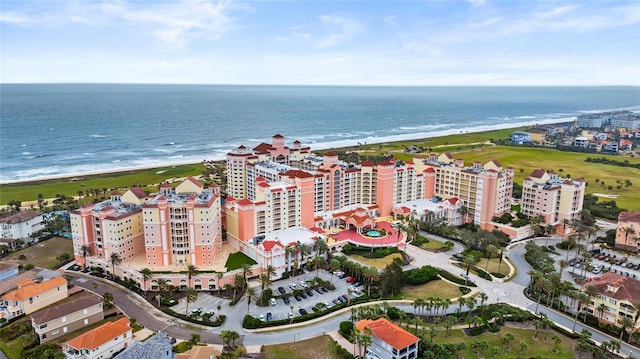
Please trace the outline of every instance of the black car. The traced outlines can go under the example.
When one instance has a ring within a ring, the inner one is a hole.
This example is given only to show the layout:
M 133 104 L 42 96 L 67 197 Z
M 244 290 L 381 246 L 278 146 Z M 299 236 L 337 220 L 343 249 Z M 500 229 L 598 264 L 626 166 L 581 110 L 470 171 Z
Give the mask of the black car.
M 321 288 L 316 288 L 315 290 L 318 294 L 322 294 L 323 292 Z
M 310 290 L 309 289 L 306 293 L 308 297 L 313 297 L 313 292 Z
M 345 300 L 343 301 L 348 301 L 349 298 L 348 297 L 346 294 L 343 294 L 341 297 Z
M 301 308 L 300 307 L 299 312 L 301 315 L 305 315 L 309 313 L 303 308 Z
M 269 311 L 266 315 L 266 319 L 267 321 L 271 321 L 272 319 L 272 313 L 270 312 Z
M 308 298 L 307 297 L 307 295 L 303 292 L 302 291 L 299 295 L 304 299 Z
M 343 273 L 339 276 L 337 276 L 341 279 L 348 277 L 347 276 L 347 274 L 345 273 Z
M 285 294 L 286 292 L 284 288 L 282 287 L 278 287 L 277 289 L 280 294 Z
M 353 285 L 354 287 L 358 287 L 362 286 L 362 283 L 358 281 L 354 282 Z
M 302 297 L 298 294 L 297 293 L 294 297 L 297 301 L 301 301 L 302 299 Z
M 283 299 L 284 303 L 288 305 L 289 303 L 290 305 L 290 298 L 287 296 L 285 296 L 281 299 Z
M 321 289 L 323 293 L 327 293 L 328 291 L 328 289 L 324 287 L 319 288 Z

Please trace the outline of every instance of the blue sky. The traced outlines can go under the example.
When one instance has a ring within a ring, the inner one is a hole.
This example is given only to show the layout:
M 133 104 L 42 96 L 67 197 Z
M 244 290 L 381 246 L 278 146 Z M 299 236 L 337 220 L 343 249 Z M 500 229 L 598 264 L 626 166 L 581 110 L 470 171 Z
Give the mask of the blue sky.
M 640 85 L 640 7 L 635 1 L 518 1 L 514 0 L 430 1 L 255 1 L 248 2 L 193 0 L 156 1 L 108 0 L 102 1 L 70 0 L 18 1 L 2 0 L 0 15 L 0 82 L 65 82 L 152 83 L 369 85 Z

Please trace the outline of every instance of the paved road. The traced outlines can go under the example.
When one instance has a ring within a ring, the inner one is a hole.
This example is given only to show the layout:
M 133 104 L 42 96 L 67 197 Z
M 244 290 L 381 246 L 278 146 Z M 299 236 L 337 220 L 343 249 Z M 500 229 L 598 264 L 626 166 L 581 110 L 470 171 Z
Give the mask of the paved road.
M 350 311 L 326 317 L 319 321 L 301 326 L 279 328 L 275 331 L 255 333 L 241 328 L 242 319 L 246 313 L 246 302 L 241 301 L 237 306 L 223 308 L 223 314 L 227 315 L 227 320 L 222 327 L 214 329 L 209 328 L 201 329 L 191 324 L 182 323 L 178 320 L 173 323 L 164 315 L 136 294 L 123 289 L 115 289 L 112 283 L 106 284 L 90 278 L 73 279 L 73 283 L 101 294 L 107 291 L 111 292 L 118 307 L 130 317 L 135 317 L 139 323 L 154 331 L 162 330 L 172 336 L 179 338 L 188 339 L 191 334 L 198 331 L 204 342 L 221 344 L 220 338 L 216 333 L 223 329 L 235 330 L 244 337 L 236 342 L 246 345 L 277 344 L 310 338 L 335 330 L 341 321 L 348 320 Z M 518 267 L 518 275 L 513 280 L 503 283 L 491 282 L 471 274 L 473 281 L 478 285 L 478 289 L 488 295 L 488 303 L 503 302 L 533 311 L 537 304 L 524 296 L 523 290 L 529 283 L 527 272 L 531 269 L 524 259 L 525 243 L 517 243 L 510 246 L 504 254 Z M 415 259 L 411 266 L 435 265 L 457 275 L 464 270 L 448 262 L 451 254 L 460 250 L 461 246 L 457 244 L 458 248 L 448 252 L 432 253 L 411 245 L 407 246 L 407 253 Z M 573 326 L 573 318 L 551 310 L 540 305 L 538 310 L 544 313 L 553 321 L 570 330 Z M 596 342 L 618 340 L 590 328 L 586 328 L 592 333 L 592 337 Z M 628 355 L 635 348 L 622 342 L 621 353 Z M 401 309 L 410 312 L 414 310 L 411 305 L 397 305 Z M 578 321 L 576 331 L 581 331 L 584 327 Z M 448 311 L 453 313 L 456 306 L 451 306 Z M 549 244 L 555 243 L 559 239 L 549 240 Z M 93 281 L 97 282 L 97 287 L 93 288 Z M 542 239 L 539 243 L 544 244 Z

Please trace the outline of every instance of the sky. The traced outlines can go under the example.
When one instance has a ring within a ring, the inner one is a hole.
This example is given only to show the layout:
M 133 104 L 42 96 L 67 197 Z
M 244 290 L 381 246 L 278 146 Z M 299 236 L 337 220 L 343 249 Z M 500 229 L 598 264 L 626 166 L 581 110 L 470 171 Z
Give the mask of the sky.
M 89 1 L 85 0 L 3 0 L 0 4 L 0 83 L 100 83 L 243 84 L 376 85 L 403 86 L 483 86 L 640 85 L 640 5 L 634 1 L 520 1 L 516 0 L 396 1 L 220 1 L 198 0 L 146 1 L 120 0 Z

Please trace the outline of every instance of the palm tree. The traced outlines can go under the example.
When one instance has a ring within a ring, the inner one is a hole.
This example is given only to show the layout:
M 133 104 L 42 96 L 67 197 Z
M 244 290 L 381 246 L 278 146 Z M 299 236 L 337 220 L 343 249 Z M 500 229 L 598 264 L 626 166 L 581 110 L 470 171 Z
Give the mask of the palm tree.
M 217 306 L 217 320 L 220 321 L 220 314 L 222 306 L 219 303 Z
M 487 263 L 485 268 L 485 272 L 488 272 L 488 267 L 490 260 L 493 256 L 498 254 L 498 249 L 495 245 L 491 244 L 488 244 L 486 247 L 487 259 Z
M 469 209 L 466 205 L 462 204 L 458 209 L 457 212 L 463 216 L 464 220 L 463 224 L 464 223 L 467 223 L 468 219 Z
M 247 297 L 247 314 L 249 314 L 249 309 L 251 302 L 257 300 L 258 297 L 257 292 L 255 287 L 248 287 L 245 293 Z
M 341 262 L 336 258 L 332 258 L 329 263 L 330 271 L 331 271 L 330 276 L 330 283 L 332 283 L 332 281 L 333 273 L 341 268 Z M 342 257 L 337 257 L 340 258 L 344 258 Z
M 505 349 L 509 349 L 510 347 L 510 343 L 515 340 L 515 336 L 514 335 L 510 333 L 506 333 L 503 337 L 503 342 Z
M 107 292 L 103 294 L 103 300 L 105 309 L 108 309 L 113 307 L 114 303 L 114 298 L 112 294 L 108 292 Z
M 219 295 L 221 289 L 219 283 L 220 279 L 222 279 L 224 277 L 224 273 L 222 272 L 216 272 L 216 287 Z
M 466 287 L 469 275 L 470 268 L 475 265 L 478 261 L 478 259 L 472 255 L 465 255 L 463 258 L 463 262 L 466 268 L 465 285 Z
M 276 271 L 275 269 L 272 265 L 268 265 L 265 270 L 265 273 L 269 276 L 270 280 L 276 273 Z
M 572 330 L 574 333 L 577 321 L 578 316 L 580 312 L 580 307 L 581 309 L 582 305 L 588 303 L 589 298 L 587 294 L 583 293 L 579 292 L 581 293 L 577 293 L 577 297 L 576 298 L 578 303 L 578 307 L 574 318 L 574 322 Z
M 253 274 L 251 267 L 251 265 L 244 263 L 246 264 L 242 264 L 241 268 L 242 272 L 242 276 L 244 280 L 244 281 L 245 289 L 248 284 L 247 279 L 247 277 Z
M 80 249 L 81 253 L 81 255 L 83 258 L 83 271 L 86 270 L 86 257 L 92 255 L 92 249 L 90 246 L 86 245 L 82 245 Z
M 188 306 L 190 302 L 195 302 L 197 299 L 197 293 L 195 289 L 190 287 L 187 287 L 185 293 L 186 307 L 185 311 L 185 315 L 187 315 L 188 311 Z
M 588 310 L 588 305 L 593 297 L 595 297 L 599 295 L 599 291 L 598 290 L 595 286 L 590 285 L 585 288 L 585 292 L 587 296 L 587 308 Z M 586 321 L 587 311 L 585 311 L 584 320 L 585 323 Z
M 625 235 L 625 248 L 628 244 L 628 239 L 630 234 L 633 235 L 635 234 L 635 231 L 633 227 L 627 227 L 622 229 Z
M 327 243 L 325 239 L 321 237 L 319 237 L 314 241 L 313 245 L 313 249 L 316 253 L 317 254 L 321 256 L 325 253 L 328 252 L 328 247 Z
M 259 280 L 261 284 L 261 291 L 264 291 L 265 287 L 269 286 L 271 284 L 271 280 L 268 274 L 267 273 L 263 273 L 259 276 Z
M 624 316 L 618 320 L 618 323 L 621 327 L 621 331 L 619 339 L 620 342 L 622 339 L 623 334 L 629 329 L 633 329 L 635 324 L 631 318 Z M 629 335 L 628 342 L 630 342 L 631 336 L 631 335 L 633 331 L 633 330 L 629 331 Z
M 568 262 L 566 260 L 562 259 L 557 263 L 559 263 L 560 271 L 560 275 L 562 275 L 563 270 L 568 266 Z
M 122 261 L 120 257 L 117 252 L 116 254 L 115 252 L 110 255 L 111 268 L 112 274 L 113 279 L 115 279 L 115 266 L 120 264 Z
M 186 272 L 188 279 L 188 286 L 192 286 L 191 279 L 199 274 L 199 272 L 196 266 L 196 265 L 191 264 L 187 266 L 187 268 Z
M 291 246 L 286 246 L 285 248 L 286 260 L 287 268 L 287 272 L 291 272 L 291 255 L 294 250 Z
M 238 274 L 237 273 L 234 277 L 234 281 L 233 290 L 234 288 L 233 295 L 233 301 L 235 301 L 236 297 L 237 289 L 240 288 L 244 289 L 245 283 L 245 281 L 242 275 Z
M 143 283 L 145 294 L 146 296 L 147 288 L 147 282 L 153 275 L 152 271 L 148 268 L 144 268 L 140 270 L 140 274 L 142 275 Z

